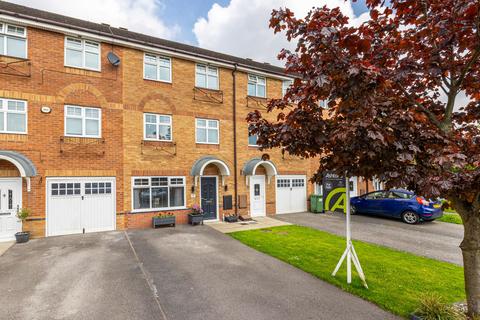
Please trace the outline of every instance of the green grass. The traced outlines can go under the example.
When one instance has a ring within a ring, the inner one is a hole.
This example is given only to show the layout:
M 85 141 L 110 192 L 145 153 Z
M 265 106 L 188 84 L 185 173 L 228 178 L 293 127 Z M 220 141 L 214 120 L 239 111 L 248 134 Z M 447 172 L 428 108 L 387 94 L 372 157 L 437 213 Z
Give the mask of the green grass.
M 460 216 L 455 212 L 444 212 L 444 215 L 440 218 L 436 220 L 439 221 L 456 224 L 463 224 L 463 223 Z
M 388 248 L 362 242 L 354 241 L 354 245 L 367 278 L 369 289 L 363 287 L 356 273 L 350 286 L 346 285 L 346 268 L 344 264 L 335 278 L 331 276 L 332 272 L 345 248 L 345 242 L 344 238 L 311 228 L 296 226 L 283 226 L 273 228 L 238 232 L 230 234 L 230 236 L 255 249 L 284 261 L 321 279 L 340 287 L 344 290 L 370 301 L 384 309 L 403 316 L 407 316 L 419 306 L 421 297 L 428 293 L 435 293 L 444 298 L 446 302 L 456 302 L 465 300 L 463 273 L 463 268 L 455 265 L 394 250 Z

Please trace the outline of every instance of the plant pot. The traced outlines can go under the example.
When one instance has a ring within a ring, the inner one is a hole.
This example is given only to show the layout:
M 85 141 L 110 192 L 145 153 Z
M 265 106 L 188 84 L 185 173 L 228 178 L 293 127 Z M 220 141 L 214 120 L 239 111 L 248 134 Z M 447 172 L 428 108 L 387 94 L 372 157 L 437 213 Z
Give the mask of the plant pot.
M 156 228 L 164 226 L 171 226 L 175 227 L 176 221 L 175 216 L 170 216 L 168 217 L 153 217 L 152 220 L 152 224 L 153 228 Z
M 225 222 L 231 223 L 238 222 L 238 216 L 234 215 L 230 216 L 225 216 L 224 218 Z
M 19 243 L 25 243 L 29 241 L 30 236 L 30 232 L 18 232 L 15 234 L 16 242 Z
M 192 225 L 202 224 L 203 226 L 204 214 L 190 214 L 192 213 L 188 214 L 188 223 Z

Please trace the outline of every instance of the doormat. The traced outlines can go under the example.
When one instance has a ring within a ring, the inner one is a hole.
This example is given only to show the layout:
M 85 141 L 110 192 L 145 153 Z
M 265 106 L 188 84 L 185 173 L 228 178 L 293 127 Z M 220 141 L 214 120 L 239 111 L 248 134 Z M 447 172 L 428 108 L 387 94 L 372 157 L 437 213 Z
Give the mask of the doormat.
M 246 225 L 257 224 L 258 222 L 252 219 L 248 220 L 250 221 L 246 221 L 239 223 L 242 225 Z

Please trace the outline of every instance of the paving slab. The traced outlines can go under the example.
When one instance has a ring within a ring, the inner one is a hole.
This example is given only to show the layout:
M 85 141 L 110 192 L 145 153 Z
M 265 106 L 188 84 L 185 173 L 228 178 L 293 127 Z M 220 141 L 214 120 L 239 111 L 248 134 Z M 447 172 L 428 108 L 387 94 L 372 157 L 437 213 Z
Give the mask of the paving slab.
M 0 242 L 0 257 L 11 247 L 16 243 L 13 241 L 7 241 L 5 242 Z
M 268 217 L 256 217 L 249 221 L 239 221 L 234 223 L 220 222 L 215 222 L 207 223 L 209 226 L 223 233 L 230 233 L 240 231 L 259 229 L 282 226 L 287 225 L 291 225 L 291 223 L 275 219 Z

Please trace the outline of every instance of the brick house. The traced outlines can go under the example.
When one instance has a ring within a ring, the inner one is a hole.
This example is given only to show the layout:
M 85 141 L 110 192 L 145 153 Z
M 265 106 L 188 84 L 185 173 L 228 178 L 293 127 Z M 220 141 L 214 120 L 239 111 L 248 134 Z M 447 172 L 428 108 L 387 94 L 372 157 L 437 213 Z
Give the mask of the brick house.
M 132 32 L 125 29 L 75 19 L 1 1 L 0 8 L 0 195 L 0 240 L 12 238 L 13 234 L 21 229 L 30 231 L 36 237 L 131 228 L 149 228 L 152 216 L 162 212 L 173 212 L 180 223 L 184 223 L 192 205 L 199 204 L 209 220 L 222 220 L 224 215 L 234 213 L 259 216 L 306 211 L 307 195 L 315 191 L 308 179 L 315 170 L 315 162 L 281 155 L 279 150 L 270 150 L 266 159 L 258 149 L 255 137 L 249 136 L 245 116 L 253 109 L 263 110 L 270 98 L 280 97 L 290 81 L 281 68 Z M 32 213 L 23 226 L 14 213 L 20 208 L 28 208 Z

